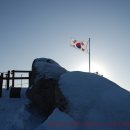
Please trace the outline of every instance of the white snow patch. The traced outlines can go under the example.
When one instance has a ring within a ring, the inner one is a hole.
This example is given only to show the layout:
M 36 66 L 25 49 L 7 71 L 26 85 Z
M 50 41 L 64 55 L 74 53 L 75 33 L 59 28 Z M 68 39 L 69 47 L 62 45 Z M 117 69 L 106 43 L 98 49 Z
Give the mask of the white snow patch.
M 34 65 L 37 70 L 37 75 L 38 79 L 42 77 L 47 78 L 52 78 L 58 80 L 56 79 L 60 79 L 59 78 L 62 74 L 66 72 L 66 71 L 67 70 L 62 67 L 57 63 L 51 59 L 41 58 L 39 58 L 35 60 L 33 65 Z M 49 62 L 46 61 L 49 60 Z

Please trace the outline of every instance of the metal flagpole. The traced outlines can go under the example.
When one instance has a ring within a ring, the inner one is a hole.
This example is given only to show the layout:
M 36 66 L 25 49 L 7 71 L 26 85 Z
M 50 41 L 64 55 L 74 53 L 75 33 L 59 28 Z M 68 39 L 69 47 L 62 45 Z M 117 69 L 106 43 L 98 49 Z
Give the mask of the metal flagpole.
M 89 39 L 89 73 L 91 68 L 90 67 L 91 67 L 90 64 L 90 37 Z

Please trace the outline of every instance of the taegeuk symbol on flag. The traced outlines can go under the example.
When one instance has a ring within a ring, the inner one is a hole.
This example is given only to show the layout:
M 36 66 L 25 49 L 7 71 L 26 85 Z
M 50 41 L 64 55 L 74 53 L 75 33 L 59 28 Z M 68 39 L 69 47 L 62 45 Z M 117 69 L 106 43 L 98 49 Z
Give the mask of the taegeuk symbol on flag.
M 88 44 L 82 41 L 72 40 L 71 45 L 72 46 L 84 52 L 88 52 L 87 45 Z

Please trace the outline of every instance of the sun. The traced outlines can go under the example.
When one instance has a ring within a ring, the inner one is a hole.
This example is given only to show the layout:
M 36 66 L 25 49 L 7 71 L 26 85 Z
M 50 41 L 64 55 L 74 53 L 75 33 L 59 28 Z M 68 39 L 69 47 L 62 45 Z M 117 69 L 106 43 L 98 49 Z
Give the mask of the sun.
M 91 73 L 96 73 L 100 75 L 102 75 L 106 77 L 109 77 L 109 74 L 107 70 L 104 66 L 104 65 L 98 63 L 94 63 L 92 64 L 91 65 Z M 88 72 L 89 68 L 89 65 L 88 64 L 84 65 L 86 64 L 82 65 L 77 65 L 79 66 L 75 68 L 79 71 Z
M 91 71 L 95 73 L 99 73 L 97 74 L 107 76 L 108 74 L 108 73 L 104 66 L 99 64 L 92 64 Z

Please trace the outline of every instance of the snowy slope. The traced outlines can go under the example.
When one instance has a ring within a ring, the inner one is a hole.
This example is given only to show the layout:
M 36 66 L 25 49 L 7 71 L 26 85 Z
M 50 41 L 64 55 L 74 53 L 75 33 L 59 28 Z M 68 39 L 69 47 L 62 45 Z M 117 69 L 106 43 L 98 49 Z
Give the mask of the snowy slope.
M 25 89 L 22 89 L 22 92 L 21 97 L 23 97 L 19 99 L 17 98 L 18 99 L 10 98 L 9 97 L 9 91 L 8 91 L 4 89 L 3 90 L 3 94 L 1 98 L 0 99 L 0 130 L 9 130 L 11 125 L 14 120 L 15 117 L 21 108 L 22 107 L 27 103 L 27 100 L 24 94 L 25 93 Z
M 122 88 L 116 84 L 105 78 L 92 73 L 76 72 L 67 72 L 61 76 L 59 83 L 59 86 L 62 91 L 64 95 L 67 99 L 69 103 L 69 110 L 68 114 L 74 119 L 83 123 L 89 123 L 93 124 L 90 128 L 87 124 L 84 129 L 86 128 L 90 129 L 94 129 L 98 130 L 110 128 L 115 130 L 120 128 L 122 130 L 123 125 L 125 124 L 125 129 L 130 129 L 130 93 Z M 98 124 L 99 126 L 95 128 L 95 124 L 94 123 Z
M 25 88 L 22 92 L 22 97 L 19 99 L 10 99 L 8 96 L 8 92 L 5 90 L 2 98 L 0 98 L 0 130 L 57 130 L 130 130 L 130 93 L 119 86 L 103 77 L 91 73 L 77 72 L 65 72 L 60 78 L 59 82 L 59 86 L 67 100 L 69 104 L 67 114 L 62 112 L 57 109 L 55 109 L 48 119 L 44 122 L 40 116 L 33 114 L 29 113 L 25 108 L 28 101 L 25 96 Z
M 51 116 L 43 123 L 35 130 L 75 130 L 77 126 L 74 124 L 75 122 L 70 116 L 62 112 L 57 109 L 55 109 Z

